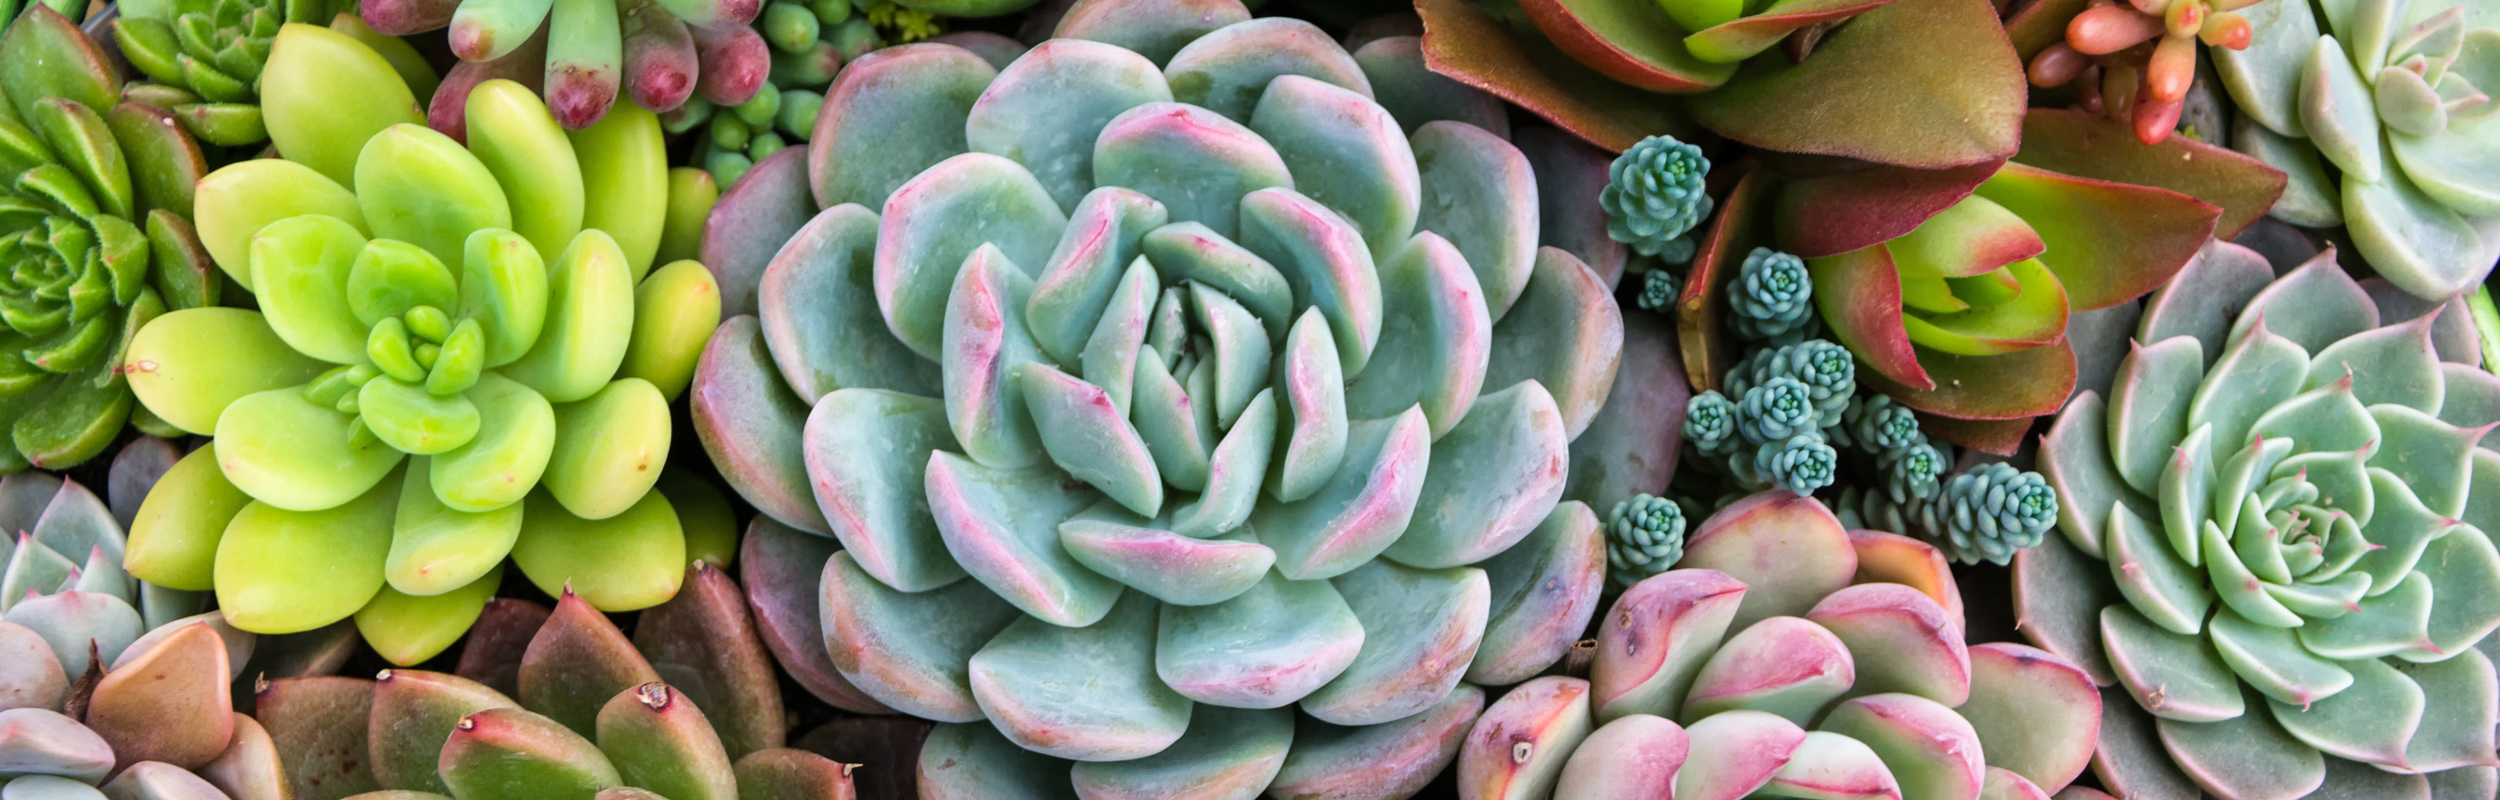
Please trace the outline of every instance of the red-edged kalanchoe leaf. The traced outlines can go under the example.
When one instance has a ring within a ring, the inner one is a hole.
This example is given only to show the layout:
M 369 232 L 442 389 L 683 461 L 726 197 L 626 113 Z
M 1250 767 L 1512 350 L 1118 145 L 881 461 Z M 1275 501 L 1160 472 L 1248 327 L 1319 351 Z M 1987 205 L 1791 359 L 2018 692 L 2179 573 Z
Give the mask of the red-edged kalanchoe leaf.
M 518 704 L 502 693 L 477 682 L 454 675 L 397 668 L 381 672 L 376 683 L 367 736 L 368 753 L 373 757 L 372 771 L 382 789 L 442 793 L 451 791 L 437 772 L 443 743 L 463 717 L 492 708 L 519 708 Z
M 1923 391 L 1874 372 L 1862 376 L 1870 385 L 1913 408 L 1943 416 L 1981 420 L 2020 420 L 2052 413 L 2072 393 L 2076 371 L 2075 355 L 2070 345 L 2061 340 L 2045 346 L 1994 356 L 1959 356 L 1914 346 L 1916 358 L 1937 388 Z
M 682 797 L 700 800 L 731 800 L 739 795 L 728 753 L 714 726 L 691 698 L 664 683 L 654 682 L 633 687 L 610 699 L 597 715 L 596 736 L 598 747 L 616 766 L 622 782 L 673 798 Z
M 263 726 L 280 759 L 291 796 L 300 800 L 336 800 L 378 788 L 367 741 L 376 682 L 360 678 L 334 677 L 305 677 L 261 680 L 257 688 L 254 715 Z
M 620 692 L 661 679 L 641 653 L 608 618 L 576 594 L 565 591 L 552 614 L 532 638 L 519 670 L 517 698 L 524 704 L 585 735 L 594 731 L 599 710 Z
M 1814 299 L 1834 337 L 1873 370 L 1869 380 L 1879 375 L 1891 382 L 1921 391 L 1936 389 L 1936 381 L 1927 372 L 1910 342 L 1903 319 L 1903 293 L 1901 276 L 1889 250 L 1881 244 L 1811 261 L 1811 274 L 1816 285 Z
M 893 711 L 858 690 L 838 673 L 824 647 L 818 586 L 827 563 L 840 547 L 823 537 L 807 535 L 760 516 L 751 522 L 742 540 L 739 563 L 740 575 L 759 635 L 777 663 L 814 696 L 845 710 L 873 715 Z
M 1742 58 L 1705 60 L 1688 47 L 1686 37 L 1694 33 L 1662 10 L 1640 5 L 1581 4 L 1550 0 L 1527 0 L 1519 9 L 1554 45 L 1575 60 L 1616 81 L 1649 91 L 1683 94 L 1709 90 L 1724 84 L 1736 71 Z
M 1601 147 L 1620 151 L 1651 135 L 1691 133 L 1691 124 L 1667 97 L 1616 82 L 1570 58 L 1522 20 L 1502 21 L 1464 0 L 1421 0 L 1416 6 L 1425 23 L 1424 52 L 1427 64 L 1435 71 L 1529 109 L 1559 127 Z
M 1996 175 L 2003 162 L 1992 160 L 1943 169 L 1913 169 L 1837 158 L 1781 154 L 1765 156 L 1765 167 L 1784 178 L 1776 194 L 1777 249 L 1810 259 L 1846 253 L 1902 236 L 1968 196 L 1981 183 Z
M 2022 164 L 2081 177 L 2155 187 L 2182 193 L 2223 209 L 2212 235 L 2220 239 L 2233 239 L 2267 212 L 2282 194 L 2287 180 L 2283 173 L 2258 159 L 2218 146 L 2175 135 L 2154 146 L 2141 143 L 2125 125 L 2098 114 L 2074 110 L 2041 108 L 2031 110 L 2024 119 L 2021 152 L 2014 157 Z
M 1766 149 L 1835 155 L 1919 168 L 1944 168 L 2009 157 L 2016 151 L 2026 92 L 2021 68 L 1990 5 L 1978 0 L 1908 0 L 1885 5 L 1851 19 L 1849 24 L 1824 36 L 1803 63 L 1756 57 L 1722 87 L 1694 96 L 1688 106 L 1697 122 L 1732 139 Z M 1943 54 L 1917 43 L 1937 36 L 1962 44 Z M 1794 125 L 1800 113 L 1813 113 L 1817 125 Z
M 2065 286 L 2076 310 L 2096 310 L 2135 298 L 2168 281 L 2214 234 L 2219 208 L 2191 196 L 2160 188 L 2073 176 L 2019 162 L 2010 163 L 1976 190 L 1976 195 L 2008 208 L 2036 231 L 2052 253 L 2042 258 Z
M 764 646 L 740 588 L 725 572 L 699 561 L 688 568 L 684 586 L 669 602 L 643 612 L 637 621 L 633 642 L 659 675 L 695 705 L 709 709 L 710 729 L 717 730 L 731 759 L 785 744 L 787 730 L 780 690 L 771 655 Z

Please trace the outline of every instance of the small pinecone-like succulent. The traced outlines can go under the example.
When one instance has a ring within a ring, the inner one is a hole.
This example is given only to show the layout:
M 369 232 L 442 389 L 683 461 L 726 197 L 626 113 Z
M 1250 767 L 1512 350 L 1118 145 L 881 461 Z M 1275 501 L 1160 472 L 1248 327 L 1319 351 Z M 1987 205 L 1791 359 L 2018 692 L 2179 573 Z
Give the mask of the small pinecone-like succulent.
M 1781 442 L 1800 434 L 1818 432 L 1820 427 L 1812 395 L 1813 390 L 1803 382 L 1791 377 L 1776 377 L 1763 384 L 1747 390 L 1737 407 L 1736 421 L 1738 432 L 1749 442 L 1760 444 Z
M 1691 397 L 1687 405 L 1683 436 L 1699 455 L 1715 457 L 1731 454 L 1739 442 L 1737 427 L 1738 408 L 1735 403 L 1717 391 L 1705 391 Z
M 1887 450 L 1877 456 L 1877 465 L 1883 476 L 1883 492 L 1896 505 L 1933 499 L 1940 488 L 1940 476 L 1951 467 L 1951 459 L 1930 443 L 1920 442 L 1911 445 Z
M 1807 385 L 1817 414 L 1817 427 L 1829 427 L 1841 424 L 1847 407 L 1856 390 L 1854 358 L 1846 348 L 1826 340 L 1810 339 L 1793 344 L 1756 351 L 1729 371 L 1725 382 L 1728 394 L 1740 398 L 1775 378 L 1792 378 Z
M 1665 136 L 1652 136 L 1640 142 L 1617 158 L 1609 168 L 1610 182 L 1600 194 L 1600 203 L 1608 214 L 1608 235 L 1615 240 L 1631 245 L 1637 253 L 1677 261 L 1677 253 L 1688 259 L 1693 245 L 1688 241 L 1676 248 L 1670 245 L 1709 214 L 1714 203 L 1704 190 L 1704 179 L 1712 165 L 1696 146 Z
M 1665 571 L 1681 558 L 1687 518 L 1684 510 L 1674 501 L 1644 493 L 1619 503 L 1611 510 L 1605 527 L 1610 578 L 1618 588 L 1626 588 L 1648 577 Z
M 1837 443 L 1880 456 L 1895 450 L 1927 442 L 1913 411 L 1885 395 L 1870 394 L 1853 397 L 1843 416 L 1842 424 L 1832 429 Z
M 1730 321 L 1733 331 L 1746 340 L 1774 340 L 1801 332 L 1813 321 L 1815 309 L 1812 300 L 1812 285 L 1802 260 L 1793 255 L 1757 246 L 1746 258 L 1735 281 L 1728 286 L 1730 307 L 1735 312 Z
M 1945 481 L 1940 498 L 1925 509 L 1929 532 L 1937 545 L 1963 564 L 1975 564 L 1982 560 L 2001 565 L 2007 563 L 2017 550 L 2037 545 L 2046 531 L 2056 524 L 2059 500 L 2039 473 L 2022 471 L 2000 461 L 1959 474 Z
M 1681 291 L 1680 283 L 1674 274 L 1664 269 L 1652 269 L 1644 274 L 1642 289 L 1636 301 L 1637 306 L 1643 310 L 1664 313 L 1672 307 Z
M 1793 435 L 1780 443 L 1763 445 L 1755 454 L 1754 471 L 1762 480 L 1800 496 L 1807 496 L 1835 481 L 1838 455 L 1836 450 L 1826 443 L 1817 431 Z

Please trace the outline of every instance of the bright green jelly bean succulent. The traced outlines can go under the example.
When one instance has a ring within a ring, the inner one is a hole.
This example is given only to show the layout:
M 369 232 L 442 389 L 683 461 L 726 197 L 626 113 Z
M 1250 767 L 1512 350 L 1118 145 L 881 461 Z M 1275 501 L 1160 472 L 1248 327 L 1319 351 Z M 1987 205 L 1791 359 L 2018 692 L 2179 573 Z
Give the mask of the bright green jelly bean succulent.
M 670 330 L 691 319 L 681 338 L 708 338 L 713 317 L 687 311 L 718 300 L 700 266 L 671 265 L 638 288 L 631 257 L 583 205 L 543 201 L 558 183 L 607 184 L 617 149 L 649 149 L 636 161 L 657 162 L 657 120 L 647 114 L 613 114 L 604 125 L 568 135 L 525 89 L 492 81 L 471 94 L 469 147 L 418 124 L 395 124 L 369 137 L 353 160 L 352 189 L 299 162 L 271 159 L 235 163 L 201 180 L 202 227 L 221 268 L 256 295 L 260 311 L 202 309 L 165 315 L 143 329 L 126 362 L 141 400 L 179 429 L 215 437 L 202 463 L 165 502 L 198 506 L 218 544 L 209 580 L 235 625 L 264 633 L 310 629 L 355 613 L 369 640 L 396 628 L 368 617 L 440 615 L 455 638 L 491 594 L 506 553 L 537 583 L 557 589 L 589 558 L 559 542 L 601 535 L 611 558 L 592 602 L 611 609 L 640 608 L 669 598 L 684 566 L 682 537 L 671 505 L 653 488 L 672 438 L 668 398 L 697 349 L 669 346 Z M 422 660 L 452 641 L 442 636 L 430 647 L 383 646 L 386 655 Z M 628 203 L 655 210 L 650 219 L 620 222 L 657 228 L 664 203 Z M 676 548 L 629 546 L 653 537 Z M 249 504 L 211 501 L 240 494 Z
M 2494 670 L 2480 644 L 2500 623 L 2500 555 L 2489 536 L 2500 516 L 2500 457 L 2483 437 L 2500 415 L 2500 380 L 2469 365 L 2442 363 L 2430 343 L 2434 314 L 2407 321 L 2383 320 L 2369 297 L 2336 264 L 2332 251 L 2268 284 L 2221 278 L 2223 258 L 2207 258 L 2170 291 L 2199 299 L 2149 309 L 2107 400 L 2087 391 L 2071 402 L 2043 443 L 2040 464 L 2065 499 L 2058 521 L 2066 543 L 2026 551 L 2016 573 L 2029 633 L 2045 646 L 2102 666 L 2155 722 L 2104 729 L 2158 738 L 2172 759 L 2117 766 L 2122 783 L 2192 783 L 2217 798 L 2354 797 L 2353 770 L 2418 787 L 2443 780 L 2442 770 L 2488 767 L 2493 758 Z M 2070 580 L 2028 580 L 2052 569 Z M 2214 310 L 2245 306 L 2235 319 Z
M 1395 115 L 1373 100 L 1374 76 L 1325 34 L 1299 19 L 1253 19 L 1233 3 L 1093 0 L 1068 13 L 1097 23 L 1038 45 L 1001 70 L 954 45 L 913 43 L 856 61 L 830 90 L 825 123 L 868 128 L 819 132 L 810 164 L 819 212 L 783 247 L 760 277 L 760 318 L 727 322 L 708 347 L 693 393 L 696 430 L 730 482 L 773 522 L 839 539 L 818 589 L 831 668 L 876 702 L 943 722 L 922 753 L 922 798 L 997 797 L 1002 786 L 1074 785 L 1091 796 L 1173 796 L 1178 786 L 1221 780 L 1203 796 L 1294 795 L 1337 780 L 1419 789 L 1483 698 L 1471 684 L 1515 683 L 1562 655 L 1590 611 L 1604 571 L 1597 514 L 1563 497 L 1571 440 L 1603 406 L 1622 352 L 1621 315 L 1596 274 L 1564 251 L 1536 248 L 1536 183 L 1520 149 L 1475 124 Z M 1184 11 L 1220 5 L 1244 21 L 1205 32 Z M 768 160 L 740 183 L 789 179 L 794 163 Z M 712 229 L 737 224 L 743 197 L 724 197 Z M 1167 45 L 1168 64 L 1110 41 Z
M 289 22 L 328 25 L 337 14 L 354 12 L 356 4 L 339 0 L 141 0 L 118 3 L 119 15 L 111 23 L 112 36 L 122 55 L 151 81 L 189 93 L 191 102 L 173 104 L 173 109 L 200 135 L 212 137 L 213 145 L 244 145 L 259 141 L 264 130 L 258 105 L 259 81 L 280 28 Z
M 219 288 L 191 228 L 192 183 L 206 170 L 198 145 L 161 110 L 116 101 L 119 80 L 101 50 L 64 17 L 38 6 L 0 37 L 0 231 L 0 420 L 7 420 L 9 436 L 0 440 L 0 473 L 36 466 L 59 470 L 87 461 L 109 446 L 133 411 L 129 390 L 115 367 L 137 328 L 165 310 L 213 305 Z

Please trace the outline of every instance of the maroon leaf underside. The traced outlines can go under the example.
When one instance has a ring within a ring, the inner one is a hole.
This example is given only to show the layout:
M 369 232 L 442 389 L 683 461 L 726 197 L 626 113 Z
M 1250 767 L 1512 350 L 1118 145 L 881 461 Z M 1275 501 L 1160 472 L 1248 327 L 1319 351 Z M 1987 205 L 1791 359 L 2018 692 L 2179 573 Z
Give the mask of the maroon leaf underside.
M 1782 57 L 1754 57 L 1724 87 L 1694 96 L 1686 106 L 1697 122 L 1729 138 L 1766 149 L 1835 155 L 1917 168 L 1947 168 L 2011 157 L 2018 149 L 2027 89 L 2022 67 L 1988 0 L 1904 0 L 1861 14 L 1823 38 L 1805 62 L 1792 64 Z M 1952 48 L 1938 48 L 1937 42 L 1956 42 Z
M 2015 456 L 2034 425 L 2036 417 L 2025 417 L 2003 420 L 1962 419 L 1921 412 L 1917 414 L 1921 430 L 1960 447 L 2003 456 Z
M 1915 347 L 1916 359 L 1935 382 L 1935 389 L 1922 390 L 1897 382 L 1877 371 L 1861 371 L 1861 380 L 1915 410 L 1942 417 L 1982 421 L 2025 420 L 2055 412 L 2071 394 L 2077 375 L 2077 360 L 2070 344 L 2062 339 L 2050 345 L 1994 356 L 1961 356 Z
M 1818 258 L 1858 250 L 1902 236 L 1964 198 L 1998 171 L 2004 162 L 1999 159 L 1939 170 L 1914 169 L 1841 158 L 1765 153 L 1766 164 L 1790 178 L 1779 187 L 1776 229 L 1780 249 L 1803 258 Z
M 1719 389 L 1721 377 L 1739 356 L 1737 347 L 1721 322 L 1728 312 L 1724 287 L 1731 280 L 1753 248 L 1771 243 L 1768 209 L 1778 180 L 1747 162 L 1731 166 L 1740 176 L 1697 244 L 1697 250 L 1677 304 L 1676 322 L 1684 369 L 1696 391 Z
M 2159 145 L 2146 145 L 2137 139 L 2128 124 L 2083 111 L 2044 108 L 2031 110 L 2024 122 L 2019 163 L 2080 177 L 2148 186 L 2182 193 L 2222 209 L 2211 236 L 2227 240 L 2236 237 L 2270 210 L 2285 189 L 2287 176 L 2262 161 L 2225 148 L 2179 136 L 2168 137 Z M 2040 0 L 2039 6 L 2052 4 L 2055 0 Z
M 1569 58 L 1530 27 L 1508 25 L 1464 0 L 1417 0 L 1416 9 L 1424 25 L 1423 49 L 1428 69 L 1507 100 L 1600 147 L 1619 152 L 1652 135 L 1671 135 L 1690 140 L 1696 130 L 1674 99 L 1615 81 Z
M 1936 382 L 1921 364 L 1919 353 L 1914 350 L 1902 320 L 1903 310 L 1899 274 L 1887 247 L 1877 245 L 1809 262 L 1814 287 L 1813 298 L 1832 336 L 1856 355 L 1861 364 L 1872 369 L 1860 371 L 1861 380 L 1899 386 L 1907 389 L 1926 390 L 1936 388 Z

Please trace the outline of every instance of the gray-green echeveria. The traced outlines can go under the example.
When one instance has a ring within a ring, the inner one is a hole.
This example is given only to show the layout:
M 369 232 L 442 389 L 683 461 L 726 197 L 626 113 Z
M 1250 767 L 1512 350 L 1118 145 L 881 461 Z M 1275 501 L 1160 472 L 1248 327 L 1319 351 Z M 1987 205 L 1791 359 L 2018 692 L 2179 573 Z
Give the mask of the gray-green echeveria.
M 2500 256 L 2500 106 L 2490 95 L 2500 91 L 2500 6 L 2469 0 L 2358 0 L 2327 4 L 2323 16 L 2308 2 L 2262 3 L 2239 12 L 2252 24 L 2254 44 L 2246 50 L 2210 49 L 2218 73 L 2242 112 L 2233 132 L 2232 147 L 2265 160 L 2290 176 L 2289 186 L 2272 213 L 2287 222 L 2310 227 L 2346 226 L 2359 253 L 2393 284 L 2419 297 L 2442 300 L 2479 285 Z M 2340 173 L 2340 187 L 2324 170 L 2329 163 Z
M 2482 643 L 2500 622 L 2500 554 L 2489 534 L 2500 527 L 2500 456 L 2483 436 L 2500 417 L 2500 379 L 2469 365 L 2442 362 L 2432 344 L 2433 315 L 2388 321 L 2329 252 L 2269 283 L 2222 280 L 2216 258 L 2188 271 L 2173 290 L 2199 299 L 2149 308 L 2107 399 L 2087 390 L 2071 401 L 2041 445 L 2040 468 L 2062 497 L 2057 536 L 2018 557 L 2015 583 L 2028 635 L 2114 679 L 2151 721 L 2105 727 L 2103 747 L 2170 755 L 2107 765 L 2104 779 L 2120 786 L 2191 785 L 2224 799 L 2355 796 L 2355 774 L 2423 790 L 2462 775 L 2489 783 L 2499 689 Z
M 1072 782 L 1091 796 L 1170 796 L 1177 785 L 1240 798 L 1360 781 L 1365 798 L 1414 791 L 1445 763 L 1488 686 L 1526 680 L 1579 634 L 1529 620 L 1564 614 L 1526 592 L 1558 576 L 1578 615 L 1593 610 L 1604 558 L 1596 513 L 1563 496 L 1570 443 L 1604 405 L 1620 357 L 1622 316 L 1595 273 L 1560 249 L 1538 249 L 1536 181 L 1523 154 L 1500 134 L 1432 115 L 1397 117 L 1371 96 L 1398 88 L 1304 21 L 1269 17 L 1198 30 L 1180 2 L 1089 0 L 1053 38 L 998 69 L 966 49 L 931 42 L 884 49 L 852 63 L 832 87 L 822 124 L 807 163 L 816 213 L 764 268 L 755 317 L 727 321 L 707 349 L 693 392 L 696 431 L 726 478 L 775 525 L 838 538 L 821 578 L 822 637 L 832 671 L 876 703 L 942 723 L 922 754 L 922 797 L 994 797 L 1005 788 Z M 711 228 L 739 225 L 744 191 L 796 172 L 776 155 L 722 199 Z

